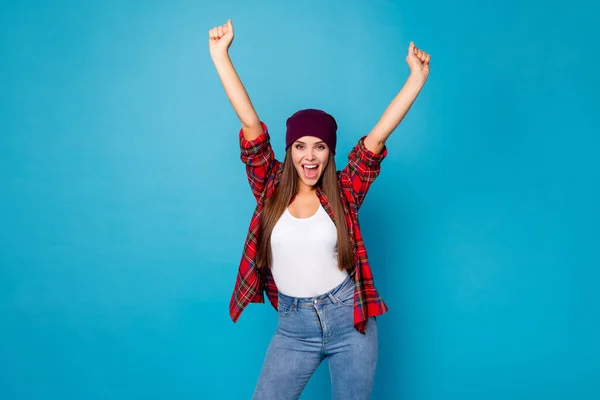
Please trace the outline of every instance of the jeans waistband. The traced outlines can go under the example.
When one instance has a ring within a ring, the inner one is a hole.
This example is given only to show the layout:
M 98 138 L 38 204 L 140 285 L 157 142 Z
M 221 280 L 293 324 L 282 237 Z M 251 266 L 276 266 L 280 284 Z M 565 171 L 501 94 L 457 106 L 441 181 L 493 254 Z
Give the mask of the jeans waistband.
M 291 306 L 295 308 L 312 308 L 316 305 L 321 304 L 339 303 L 347 298 L 354 296 L 354 292 L 355 284 L 353 275 L 348 275 L 342 283 L 329 291 L 317 296 L 311 297 L 292 297 L 279 292 L 278 300 L 281 304 Z

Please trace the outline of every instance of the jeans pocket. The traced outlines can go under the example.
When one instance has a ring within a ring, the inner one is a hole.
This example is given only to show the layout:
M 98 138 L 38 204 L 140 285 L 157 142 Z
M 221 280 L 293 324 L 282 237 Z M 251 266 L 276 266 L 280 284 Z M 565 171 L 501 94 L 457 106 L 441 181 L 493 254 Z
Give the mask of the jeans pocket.
M 288 317 L 293 311 L 293 306 L 288 304 L 283 304 L 280 302 L 279 301 L 278 308 L 278 313 L 279 317 Z
M 343 306 L 350 307 L 354 307 L 354 288 L 350 289 L 352 290 L 348 290 L 343 293 L 340 294 L 338 298 L 339 304 Z

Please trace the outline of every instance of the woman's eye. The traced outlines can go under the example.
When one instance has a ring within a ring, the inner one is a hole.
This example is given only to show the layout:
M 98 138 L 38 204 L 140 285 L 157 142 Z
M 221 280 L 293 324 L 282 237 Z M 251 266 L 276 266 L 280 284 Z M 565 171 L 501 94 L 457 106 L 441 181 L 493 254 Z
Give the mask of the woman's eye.
M 302 149 L 302 145 L 298 144 L 294 147 L 297 147 L 295 148 L 299 150 Z
M 319 145 L 317 148 L 320 150 L 325 150 L 325 146 L 323 145 Z

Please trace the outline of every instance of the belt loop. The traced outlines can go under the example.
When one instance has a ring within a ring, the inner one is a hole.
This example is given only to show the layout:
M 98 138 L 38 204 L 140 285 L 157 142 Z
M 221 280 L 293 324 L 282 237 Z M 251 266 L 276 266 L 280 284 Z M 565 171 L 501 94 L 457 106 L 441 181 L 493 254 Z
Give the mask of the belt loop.
M 298 309 L 298 299 L 299 298 L 295 297 L 293 303 L 293 309 L 297 311 Z
M 339 302 L 339 299 L 335 297 L 330 293 L 332 292 L 327 292 L 328 296 L 332 302 L 333 303 L 335 304 Z

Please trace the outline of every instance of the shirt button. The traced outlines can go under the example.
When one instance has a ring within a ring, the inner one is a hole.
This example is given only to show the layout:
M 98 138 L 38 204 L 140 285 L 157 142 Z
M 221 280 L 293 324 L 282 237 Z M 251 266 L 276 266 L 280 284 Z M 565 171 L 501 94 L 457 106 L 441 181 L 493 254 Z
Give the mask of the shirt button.
M 317 304 L 317 300 L 315 298 L 314 303 L 315 304 Z

